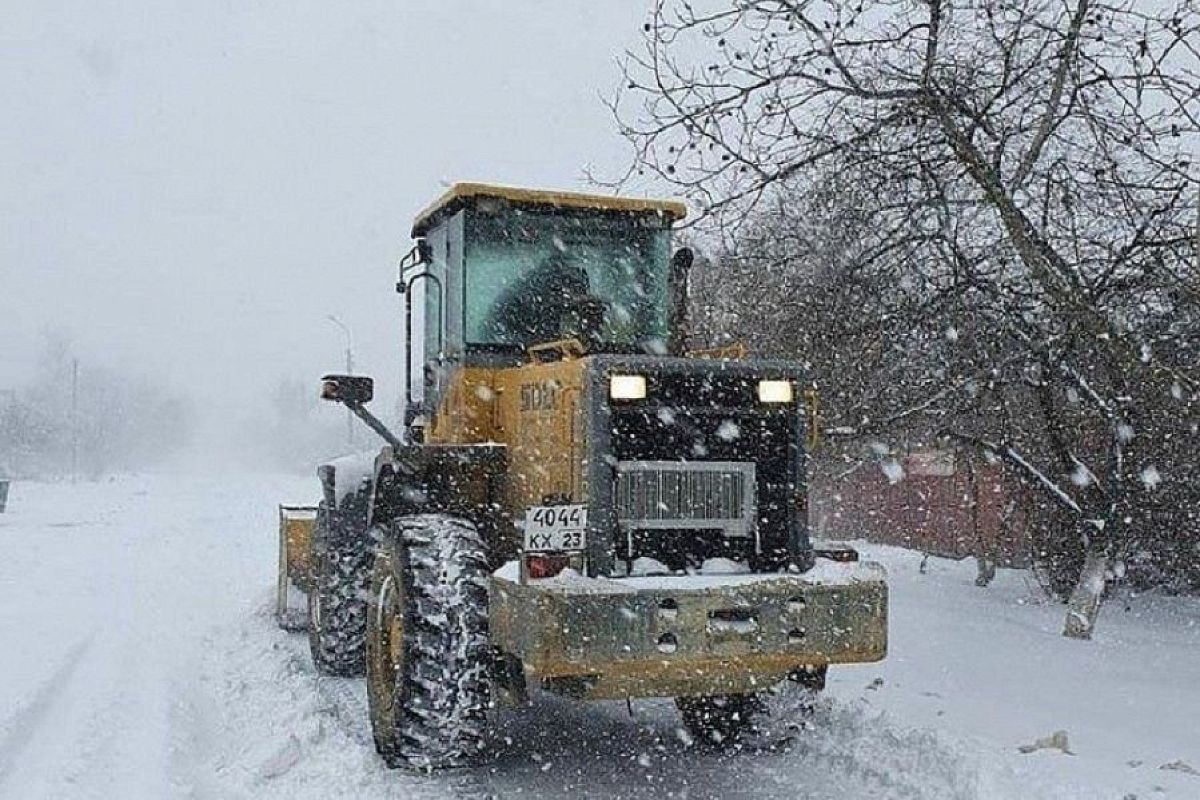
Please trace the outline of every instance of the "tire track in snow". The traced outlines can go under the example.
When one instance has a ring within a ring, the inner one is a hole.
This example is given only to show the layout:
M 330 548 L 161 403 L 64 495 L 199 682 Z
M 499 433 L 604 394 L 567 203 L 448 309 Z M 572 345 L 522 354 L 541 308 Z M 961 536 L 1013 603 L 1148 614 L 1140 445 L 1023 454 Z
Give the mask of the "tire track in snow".
M 147 649 L 135 636 L 123 635 L 110 641 L 111 666 L 106 670 L 104 690 L 96 699 L 87 715 L 80 717 L 80 754 L 66 778 L 77 785 L 85 785 L 92 796 L 106 798 L 158 798 L 167 796 L 168 775 L 169 719 L 168 668 L 156 649 L 161 639 Z
M 622 703 L 580 703 L 541 693 L 530 707 L 500 711 L 490 745 L 491 761 L 480 766 L 421 776 L 392 771 L 397 786 L 413 779 L 446 796 L 484 799 L 514 796 L 530 798 L 658 798 L 669 796 L 692 798 L 821 798 L 840 796 L 894 800 L 970 800 L 978 795 L 976 773 L 966 759 L 941 743 L 929 732 L 898 730 L 877 714 L 825 700 L 811 719 L 801 726 L 785 698 L 773 704 L 774 717 L 765 719 L 762 734 L 729 753 L 696 746 L 679 733 L 680 725 L 670 700 L 641 700 L 631 718 Z M 362 682 L 339 679 L 317 679 L 320 705 L 368 755 L 374 752 Z
M 312 668 L 304 638 L 277 631 L 268 613 L 259 611 L 215 634 L 204 668 L 212 680 L 215 734 L 227 744 L 202 757 L 201 770 L 216 778 L 207 792 L 195 792 L 196 797 L 372 800 L 376 798 L 647 798 L 788 798 L 792 800 L 843 797 L 883 800 L 973 800 L 981 795 L 978 766 L 967 752 L 927 731 L 912 731 L 860 704 L 824 700 L 808 723 L 798 726 L 783 696 L 763 723 L 764 733 L 735 752 L 720 752 L 688 743 L 670 700 L 635 701 L 632 718 L 622 702 L 581 703 L 539 694 L 530 707 L 498 711 L 489 746 L 491 759 L 480 766 L 425 775 L 387 769 L 374 753 L 363 681 L 321 677 Z
M 0 791 L 10 782 L 14 768 L 21 760 L 55 711 L 63 702 L 65 689 L 74 682 L 77 670 L 86 657 L 93 643 L 93 637 L 88 636 L 79 641 L 68 650 L 62 662 L 54 672 L 40 684 L 30 701 L 13 715 L 8 722 L 6 732 L 0 740 Z
M 636 701 L 632 720 L 621 703 L 584 704 L 544 695 L 532 706 L 502 716 L 499 732 L 512 743 L 498 753 L 495 763 L 475 771 L 494 796 L 552 797 L 701 798 L 811 798 L 844 797 L 916 800 L 968 800 L 979 796 L 976 773 L 971 762 L 927 733 L 896 730 L 889 722 L 860 709 L 824 700 L 814 716 L 803 723 L 786 706 L 786 696 L 768 701 L 775 715 L 763 719 L 761 734 L 749 738 L 742 746 L 725 752 L 696 745 L 683 735 L 672 702 L 660 700 Z
M 164 665 L 126 625 L 118 625 L 93 635 L 71 651 L 66 663 L 42 685 L 37 697 L 22 716 L 23 722 L 11 733 L 18 745 L 8 750 L 7 768 L 0 783 L 0 796 L 27 798 L 157 798 L 167 796 L 165 765 L 166 760 L 168 703 Z

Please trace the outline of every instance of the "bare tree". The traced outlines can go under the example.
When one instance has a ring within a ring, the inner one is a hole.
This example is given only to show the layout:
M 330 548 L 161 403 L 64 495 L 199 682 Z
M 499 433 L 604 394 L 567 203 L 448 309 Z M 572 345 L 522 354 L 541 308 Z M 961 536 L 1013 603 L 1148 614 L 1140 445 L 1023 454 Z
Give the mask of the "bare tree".
M 901 325 L 934 308 L 966 324 L 977 349 L 967 353 L 942 339 L 899 337 L 909 348 L 895 373 L 906 380 L 900 408 L 875 400 L 858 416 L 877 426 L 916 414 L 942 413 L 941 435 L 1002 458 L 1051 501 L 1085 554 L 1063 633 L 1086 639 L 1094 627 L 1106 575 L 1156 523 L 1163 499 L 1184 490 L 1196 469 L 1184 453 L 1195 446 L 1200 376 L 1197 372 L 1197 143 L 1200 133 L 1200 15 L 1193 0 L 1169 4 L 1044 0 L 1016 4 L 994 0 L 717 0 L 701 3 L 659 1 L 646 25 L 645 50 L 629 55 L 625 90 L 613 105 L 637 156 L 632 171 L 667 182 L 690 198 L 728 242 L 745 242 L 757 228 L 779 234 L 789 203 L 833 185 L 858 237 L 841 243 L 842 255 L 889 285 Z M 863 358 L 883 363 L 894 354 L 866 349 Z M 842 427 L 857 435 L 867 426 L 852 422 Z

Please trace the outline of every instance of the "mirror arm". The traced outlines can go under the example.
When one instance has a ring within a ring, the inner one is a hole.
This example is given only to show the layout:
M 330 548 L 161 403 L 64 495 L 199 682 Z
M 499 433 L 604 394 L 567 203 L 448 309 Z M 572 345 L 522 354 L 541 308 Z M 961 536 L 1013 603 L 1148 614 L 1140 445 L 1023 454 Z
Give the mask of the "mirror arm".
M 397 293 L 405 293 L 408 287 L 404 278 L 406 272 L 427 264 L 432 260 L 432 252 L 425 238 L 418 238 L 412 247 L 400 260 L 398 266 L 398 279 L 396 287 Z
M 343 402 L 344 405 L 370 428 L 397 451 L 403 447 L 403 443 L 376 417 L 360 403 L 354 402 Z

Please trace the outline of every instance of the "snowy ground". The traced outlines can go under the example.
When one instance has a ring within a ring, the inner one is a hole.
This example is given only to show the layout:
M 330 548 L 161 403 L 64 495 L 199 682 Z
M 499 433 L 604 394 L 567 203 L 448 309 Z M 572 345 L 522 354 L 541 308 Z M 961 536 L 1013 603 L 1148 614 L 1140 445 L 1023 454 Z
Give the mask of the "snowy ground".
M 0 527 L 0 798 L 207 798 L 686 797 L 1067 798 L 1200 798 L 1200 745 L 1200 602 L 1147 597 L 1107 604 L 1094 643 L 1069 642 L 1058 636 L 1062 609 L 1044 603 L 1024 572 L 1002 572 L 990 590 L 974 587 L 972 565 L 932 560 L 925 575 L 918 572 L 919 556 L 897 549 L 868 548 L 892 573 L 891 655 L 886 663 L 834 670 L 828 699 L 807 727 L 792 735 L 781 717 L 769 721 L 762 739 L 738 754 L 720 756 L 686 744 L 678 734 L 673 707 L 663 702 L 611 703 L 585 706 L 542 696 L 531 708 L 500 714 L 492 765 L 428 778 L 385 770 L 372 752 L 361 681 L 322 679 L 313 674 L 303 638 L 275 630 L 268 612 L 275 566 L 275 502 L 311 499 L 316 480 L 288 477 L 155 476 L 71 485 L 16 484 Z M 1072 756 L 1052 749 L 1022 755 L 1017 748 L 1065 729 Z

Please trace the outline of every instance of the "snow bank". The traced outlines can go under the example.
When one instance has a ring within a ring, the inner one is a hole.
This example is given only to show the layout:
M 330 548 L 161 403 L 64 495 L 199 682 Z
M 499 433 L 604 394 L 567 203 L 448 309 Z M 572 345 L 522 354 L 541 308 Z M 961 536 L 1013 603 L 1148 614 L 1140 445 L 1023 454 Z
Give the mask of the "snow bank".
M 863 562 L 843 563 L 819 560 L 813 568 L 803 573 L 729 573 L 723 572 L 624 578 L 618 580 L 626 585 L 645 590 L 702 589 L 725 586 L 738 586 L 780 580 L 796 581 L 811 585 L 835 586 L 866 582 L 878 582 L 886 579 L 886 571 L 878 564 Z
M 346 496 L 358 490 L 362 485 L 364 481 L 372 479 L 374 475 L 375 461 L 378 454 L 378 450 L 370 450 L 344 456 L 325 462 L 334 468 L 334 487 L 336 503 L 340 506 Z
M 744 563 L 725 558 L 711 558 L 704 561 L 699 571 L 702 574 L 714 575 L 723 574 L 738 574 L 750 572 L 749 566 Z
M 891 604 L 889 658 L 883 663 L 831 668 L 827 696 L 801 725 L 787 693 L 769 699 L 763 731 L 738 752 L 722 756 L 688 741 L 671 701 L 604 702 L 585 704 L 539 694 L 531 707 L 497 712 L 488 765 L 425 778 L 386 769 L 373 752 L 363 682 L 315 675 L 303 636 L 284 634 L 271 619 L 279 501 L 309 501 L 315 492 L 310 478 L 184 475 L 139 477 L 76 485 L 21 483 L 21 498 L 0 520 L 0 720 L 0 798 L 306 800 L 487 797 L 890 798 L 988 800 L 1200 797 L 1200 657 L 1200 600 L 1126 595 L 1107 601 L 1091 643 L 1060 637 L 1063 606 L 1046 602 L 1027 572 L 1000 569 L 991 588 L 974 587 L 974 564 L 930 558 L 923 575 L 917 552 L 859 544 L 863 556 L 887 565 Z M 862 567 L 830 563 L 805 578 L 854 574 Z M 1069 742 L 1070 756 L 1055 746 L 1028 748 L 1041 742 Z
M 615 578 L 587 577 L 569 568 L 555 577 L 529 580 L 529 584 L 549 588 L 561 588 L 584 592 L 601 593 L 620 593 L 636 590 L 679 591 L 743 585 L 782 580 L 802 582 L 811 585 L 849 585 L 860 582 L 878 582 L 886 579 L 886 571 L 879 564 L 864 562 L 841 563 L 821 560 L 806 573 L 750 573 L 735 562 L 722 563 L 726 559 L 714 559 L 711 571 L 685 575 L 659 574 Z M 512 582 L 519 581 L 519 563 L 511 560 L 493 573 L 495 577 Z
M 634 560 L 629 569 L 629 576 L 634 577 L 668 574 L 672 571 L 665 564 L 653 558 L 643 556 Z
M 1015 797 L 997 783 L 1055 787 L 1024 796 L 1061 798 L 1200 797 L 1200 777 L 1163 767 L 1179 760 L 1200 770 L 1200 598 L 1117 596 L 1104 603 L 1091 643 L 1061 637 L 1065 605 L 1048 601 L 1027 570 L 1000 569 L 990 588 L 976 587 L 974 560 L 929 559 L 922 574 L 920 552 L 855 542 L 862 556 L 887 565 L 890 603 L 888 659 L 878 664 L 831 669 L 828 694 L 844 702 L 858 702 L 910 727 L 939 731 L 939 737 L 966 743 L 984 758 L 978 797 Z M 1048 739 L 1063 730 L 1073 756 L 1054 748 L 1038 748 L 1023 754 L 1019 748 Z

